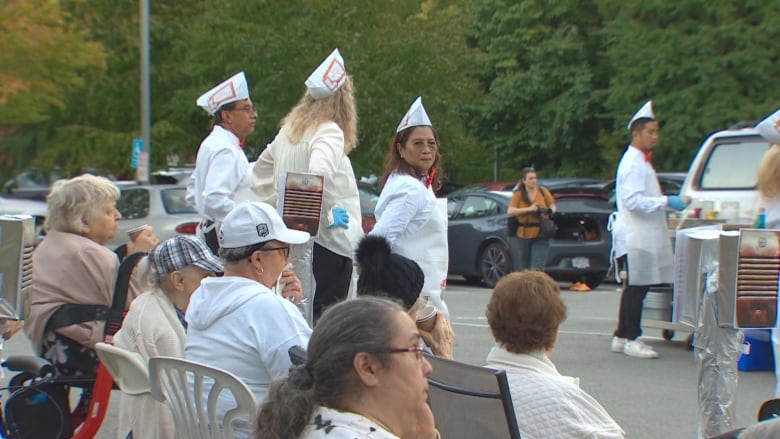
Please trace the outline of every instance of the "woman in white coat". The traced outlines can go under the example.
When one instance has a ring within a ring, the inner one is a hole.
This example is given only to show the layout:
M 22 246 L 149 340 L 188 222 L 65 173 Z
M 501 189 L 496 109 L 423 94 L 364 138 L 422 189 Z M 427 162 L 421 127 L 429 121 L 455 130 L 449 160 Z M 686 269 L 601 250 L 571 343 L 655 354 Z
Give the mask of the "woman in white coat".
M 382 189 L 375 211 L 377 222 L 370 234 L 384 236 L 391 244 L 393 251 L 418 263 L 426 278 L 421 295 L 426 296 L 431 303 L 448 317 L 448 310 L 443 298 L 448 268 L 447 220 L 446 199 L 436 199 L 435 191 L 442 187 L 438 173 L 440 160 L 440 141 L 422 104 L 421 97 L 417 97 L 398 126 L 386 156 Z

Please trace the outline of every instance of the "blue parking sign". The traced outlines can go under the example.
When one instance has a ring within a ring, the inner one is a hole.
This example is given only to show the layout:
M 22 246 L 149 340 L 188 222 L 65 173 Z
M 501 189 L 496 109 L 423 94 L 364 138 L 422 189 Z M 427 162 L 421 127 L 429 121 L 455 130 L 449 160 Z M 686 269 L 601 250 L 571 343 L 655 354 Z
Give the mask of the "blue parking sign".
M 131 169 L 138 169 L 138 157 L 139 153 L 143 151 L 143 142 L 141 138 L 134 138 L 132 143 L 131 164 Z

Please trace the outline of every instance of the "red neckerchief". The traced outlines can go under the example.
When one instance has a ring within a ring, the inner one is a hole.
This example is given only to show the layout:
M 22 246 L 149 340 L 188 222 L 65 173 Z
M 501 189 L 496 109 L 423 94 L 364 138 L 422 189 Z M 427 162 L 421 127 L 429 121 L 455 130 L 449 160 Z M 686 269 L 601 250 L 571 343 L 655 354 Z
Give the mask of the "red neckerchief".
M 240 149 L 244 149 L 245 139 L 240 139 L 239 141 L 239 145 Z
M 652 151 L 642 151 L 644 155 L 645 160 L 647 163 L 651 163 L 651 161 L 653 153 Z
M 426 188 L 430 188 L 433 181 L 435 177 L 436 173 L 436 169 L 433 169 L 429 174 L 428 176 L 425 184 Z

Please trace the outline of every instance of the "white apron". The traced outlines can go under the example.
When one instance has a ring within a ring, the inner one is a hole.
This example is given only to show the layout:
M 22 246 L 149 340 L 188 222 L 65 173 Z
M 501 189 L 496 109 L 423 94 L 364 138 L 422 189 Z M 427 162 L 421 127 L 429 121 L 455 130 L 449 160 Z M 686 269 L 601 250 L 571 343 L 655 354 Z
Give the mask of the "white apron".
M 628 261 L 628 284 L 638 286 L 673 283 L 674 269 L 673 252 L 665 215 L 665 210 L 660 210 L 649 213 L 622 211 L 618 212 L 617 219 L 620 224 L 615 227 L 621 230 L 625 239 L 624 243 Z M 649 188 L 647 196 L 662 196 L 655 173 L 647 173 L 645 188 Z
M 434 194 L 429 191 L 429 202 L 434 203 L 434 208 L 428 221 L 418 230 L 413 234 L 407 237 L 397 246 L 397 253 L 415 261 L 423 271 L 425 278 L 421 295 L 428 295 L 431 304 L 441 311 L 449 318 L 448 309 L 442 297 L 446 284 L 448 269 L 448 244 L 447 229 L 448 225 L 447 206 L 447 199 L 437 199 Z

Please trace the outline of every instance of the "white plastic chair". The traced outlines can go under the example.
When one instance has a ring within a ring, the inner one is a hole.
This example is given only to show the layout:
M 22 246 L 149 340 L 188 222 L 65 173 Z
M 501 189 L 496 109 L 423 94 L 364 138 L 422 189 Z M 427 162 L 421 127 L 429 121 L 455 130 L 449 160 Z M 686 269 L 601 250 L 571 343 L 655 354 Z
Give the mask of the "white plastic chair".
M 152 357 L 149 361 L 150 380 L 152 398 L 168 404 L 172 411 L 177 438 L 188 439 L 192 438 L 213 439 L 219 438 L 230 439 L 236 437 L 234 431 L 235 421 L 247 421 L 250 430 L 254 424 L 257 408 L 254 396 L 248 387 L 234 375 L 226 371 L 183 359 L 170 357 Z M 232 394 L 235 405 L 223 414 L 218 412 L 218 403 L 220 395 Z
M 137 395 L 150 392 L 149 374 L 146 363 L 143 358 L 139 353 L 130 351 L 108 344 L 99 341 L 95 346 L 97 355 L 106 368 L 112 376 L 117 384 L 124 393 L 132 395 Z

